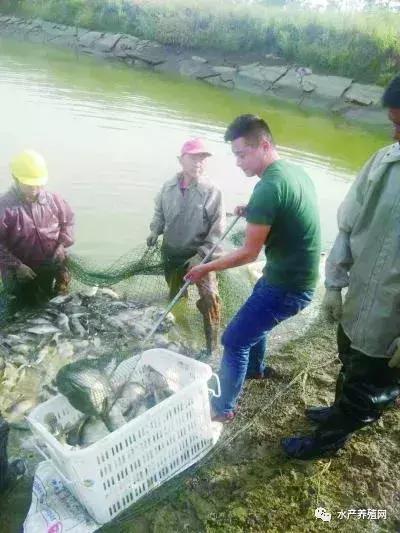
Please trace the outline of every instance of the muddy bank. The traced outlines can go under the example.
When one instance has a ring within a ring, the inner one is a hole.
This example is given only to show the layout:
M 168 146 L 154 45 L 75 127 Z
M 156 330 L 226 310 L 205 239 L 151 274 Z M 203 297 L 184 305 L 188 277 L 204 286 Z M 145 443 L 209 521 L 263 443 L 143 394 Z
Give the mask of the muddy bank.
M 315 108 L 344 117 L 349 120 L 377 126 L 381 126 L 387 123 L 386 113 L 379 105 L 384 88 L 374 85 L 362 85 L 349 78 L 334 76 L 319 75 L 302 66 L 288 64 L 282 58 L 267 54 L 226 54 L 210 51 L 199 51 L 180 49 L 140 39 L 129 35 L 105 33 L 38 20 L 26 20 L 9 16 L 0 16 L 0 35 L 28 41 L 49 44 L 73 49 L 78 53 L 86 53 L 123 62 L 134 67 L 143 68 L 180 75 L 230 90 L 242 90 L 268 99 L 273 98 L 294 103 L 304 108 Z
M 314 309 L 312 326 L 304 329 L 304 319 L 297 322 L 296 341 L 282 342 L 270 359 L 278 374 L 274 380 L 263 382 L 249 381 L 241 400 L 237 419 L 226 427 L 217 448 L 200 464 L 157 490 L 151 499 L 141 500 L 112 523 L 100 529 L 110 533 L 213 532 L 269 531 L 274 532 L 317 532 L 329 527 L 336 531 L 379 531 L 396 532 L 400 526 L 400 457 L 399 452 L 400 410 L 391 408 L 377 424 L 359 432 L 336 458 L 305 462 L 288 460 L 280 449 L 279 440 L 285 436 L 309 432 L 313 426 L 304 418 L 304 406 L 316 404 L 329 404 L 333 399 L 335 380 L 339 368 L 336 357 L 335 327 L 316 318 Z M 29 507 L 33 473 L 40 458 L 33 449 L 30 434 L 14 424 L 11 433 L 10 456 L 24 456 L 29 466 L 28 473 L 0 499 L 1 532 L 18 533 Z M 386 510 L 386 519 L 356 518 L 339 518 L 339 512 L 350 510 Z M 316 507 L 323 507 L 332 514 L 331 524 L 324 524 L 313 515 Z
M 329 403 L 333 398 L 335 379 L 339 368 L 336 362 L 335 327 L 322 322 L 316 322 L 306 335 L 286 345 L 270 359 L 280 375 L 274 380 L 266 382 L 249 382 L 241 401 L 237 419 L 225 429 L 215 454 L 211 454 L 202 465 L 159 489 L 152 500 L 142 501 L 101 531 L 115 533 L 208 532 L 318 532 L 327 530 L 350 532 L 397 532 L 400 526 L 400 457 L 399 452 L 400 410 L 390 409 L 380 422 L 359 432 L 336 458 L 304 462 L 286 459 L 280 448 L 279 439 L 287 435 L 310 432 L 311 425 L 304 417 L 304 405 Z M 7 518 L 7 533 L 17 533 L 29 505 L 31 480 L 25 478 L 0 500 L 0 515 Z M 339 512 L 351 510 L 386 510 L 386 519 L 372 519 L 373 514 L 356 515 L 340 518 Z M 333 516 L 329 525 L 314 517 L 316 507 L 323 507 Z M 14 446 L 23 439 L 22 432 L 13 431 Z
M 101 530 L 108 533 L 134 533 L 186 531 L 193 532 L 289 532 L 294 533 L 331 531 L 358 532 L 398 532 L 400 525 L 400 464 L 399 447 L 400 411 L 395 409 L 388 411 L 380 422 L 359 432 L 336 458 L 304 462 L 286 459 L 279 445 L 280 438 L 290 435 L 310 432 L 312 425 L 304 418 L 304 406 L 315 404 L 329 404 L 333 399 L 335 379 L 339 368 L 336 357 L 335 326 L 318 320 L 306 335 L 284 346 L 270 361 L 280 374 L 275 380 L 266 382 L 249 381 L 239 406 L 239 415 L 233 423 L 225 427 L 217 454 L 211 457 L 201 468 L 182 480 L 180 486 L 161 489 L 153 501 L 129 512 L 119 520 Z M 314 517 L 316 507 L 324 507 L 331 515 L 331 523 L 325 523 Z M 377 519 L 369 510 L 386 510 L 386 518 Z M 348 509 L 356 512 L 349 516 Z

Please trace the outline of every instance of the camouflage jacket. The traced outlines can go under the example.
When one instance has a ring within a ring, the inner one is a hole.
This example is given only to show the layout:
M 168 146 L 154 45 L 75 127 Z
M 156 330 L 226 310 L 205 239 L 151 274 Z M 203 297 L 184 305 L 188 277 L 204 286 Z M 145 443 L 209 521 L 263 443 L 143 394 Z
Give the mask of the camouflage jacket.
M 387 357 L 389 348 L 393 340 L 400 336 L 400 144 L 396 143 L 380 150 L 367 162 L 354 182 L 338 212 L 339 232 L 326 263 L 326 287 L 340 289 L 348 287 L 343 308 L 342 325 L 354 348 L 372 357 Z

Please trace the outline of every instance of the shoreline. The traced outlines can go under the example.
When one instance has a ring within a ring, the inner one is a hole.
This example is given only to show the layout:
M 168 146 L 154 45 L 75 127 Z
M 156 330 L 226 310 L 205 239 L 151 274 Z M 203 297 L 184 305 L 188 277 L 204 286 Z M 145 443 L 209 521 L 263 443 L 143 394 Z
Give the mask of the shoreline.
M 326 113 L 334 117 L 338 116 L 350 122 L 360 123 L 372 127 L 387 127 L 388 123 L 386 113 L 381 107 L 380 102 L 384 89 L 376 85 L 365 85 L 354 82 L 349 78 L 316 74 L 305 68 L 289 64 L 279 57 L 269 54 L 228 54 L 212 50 L 204 51 L 183 49 L 137 38 L 127 34 L 102 32 L 35 19 L 23 19 L 12 16 L 2 15 L 0 19 L 0 36 L 8 37 L 28 42 L 44 44 L 73 49 L 76 53 L 89 54 L 109 60 L 116 60 L 133 67 L 184 76 L 228 90 L 237 90 L 263 97 L 293 104 L 305 109 L 315 109 Z

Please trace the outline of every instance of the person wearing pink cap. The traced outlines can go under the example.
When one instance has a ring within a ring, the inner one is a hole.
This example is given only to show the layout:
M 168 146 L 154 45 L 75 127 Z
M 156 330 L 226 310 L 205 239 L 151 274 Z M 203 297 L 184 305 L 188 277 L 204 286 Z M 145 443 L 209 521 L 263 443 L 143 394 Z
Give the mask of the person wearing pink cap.
M 206 159 L 211 156 L 202 139 L 194 138 L 187 141 L 182 145 L 179 161 L 182 169 L 173 178 L 165 183 L 155 200 L 155 210 L 150 226 L 151 232 L 147 239 L 148 247 L 155 246 L 159 235 L 163 235 L 162 249 L 165 277 L 169 287 L 171 300 L 183 286 L 185 273 L 195 265 L 199 264 L 223 233 L 225 226 L 225 214 L 220 190 L 204 176 Z M 197 302 L 197 307 L 203 316 L 207 352 L 209 356 L 217 348 L 220 319 L 220 301 L 216 276 L 213 271 L 196 284 L 200 298 Z M 216 248 L 213 258 L 220 256 L 221 250 Z

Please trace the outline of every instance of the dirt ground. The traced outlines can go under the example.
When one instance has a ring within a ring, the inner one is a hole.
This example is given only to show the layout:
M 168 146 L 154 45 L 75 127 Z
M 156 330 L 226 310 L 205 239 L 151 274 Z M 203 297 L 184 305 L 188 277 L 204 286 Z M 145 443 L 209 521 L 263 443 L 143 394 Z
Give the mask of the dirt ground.
M 279 372 L 279 378 L 266 382 L 249 382 L 243 395 L 237 419 L 225 429 L 216 453 L 198 469 L 183 476 L 180 481 L 159 490 L 152 500 L 141 504 L 135 514 L 130 513 L 115 524 L 103 528 L 103 532 L 133 533 L 160 532 L 276 532 L 363 531 L 400 532 L 400 410 L 392 408 L 375 426 L 361 430 L 335 458 L 304 462 L 286 458 L 280 448 L 280 439 L 285 436 L 308 432 L 313 426 L 304 418 L 304 406 L 315 404 L 328 404 L 333 397 L 335 378 L 339 369 L 336 358 L 335 327 L 318 321 L 304 336 L 287 345 L 271 358 L 271 363 Z M 338 518 L 340 511 L 359 510 L 386 510 L 386 519 L 376 520 L 354 516 Z M 330 523 L 315 518 L 314 514 L 316 507 L 324 507 L 332 516 Z
M 157 490 L 151 498 L 143 499 L 117 521 L 102 528 L 103 533 L 248 532 L 302 532 L 337 531 L 400 532 L 400 410 L 393 408 L 374 426 L 360 431 L 335 458 L 304 462 L 286 458 L 280 448 L 280 439 L 285 436 L 309 432 L 312 427 L 304 416 L 304 406 L 315 404 L 328 404 L 333 396 L 335 377 L 339 368 L 336 358 L 334 326 L 318 321 L 301 337 L 285 346 L 270 359 L 279 374 L 274 380 L 248 383 L 240 403 L 238 416 L 233 423 L 227 425 L 214 452 L 199 465 Z M 0 531 L 6 533 L 18 532 L 29 505 L 32 478 L 25 478 L 0 499 Z M 354 516 L 338 518 L 340 511 L 359 510 L 385 510 L 387 518 L 376 520 Z M 331 522 L 324 522 L 314 516 L 316 507 L 322 507 L 331 513 Z M 12 437 L 14 444 L 21 436 L 14 431 Z

